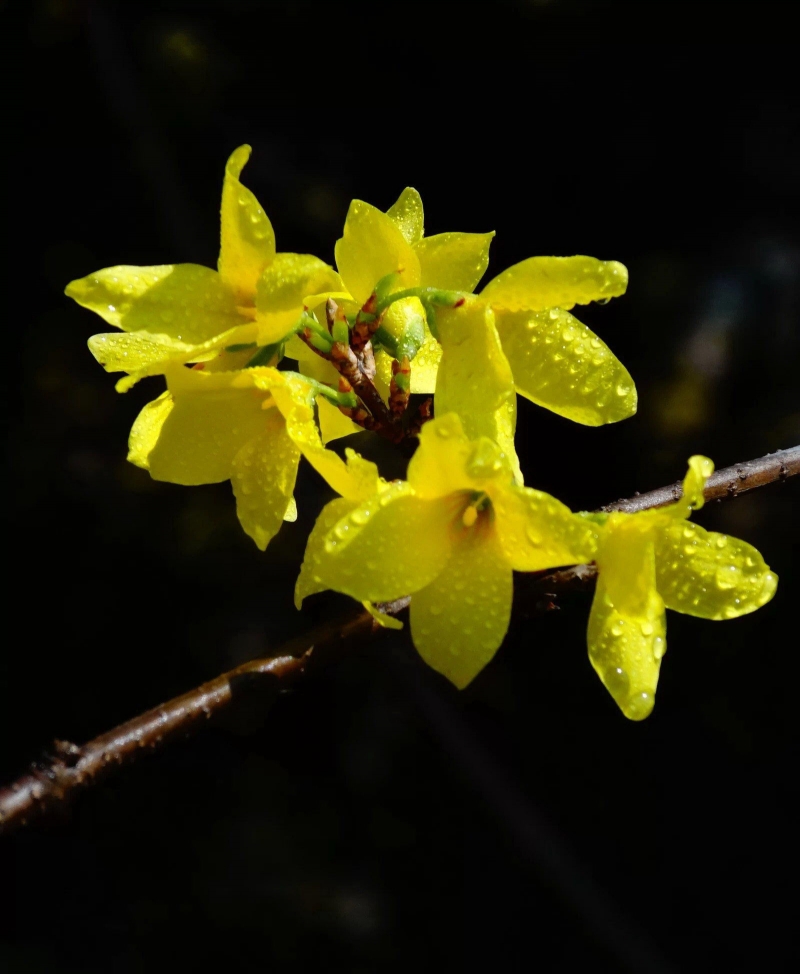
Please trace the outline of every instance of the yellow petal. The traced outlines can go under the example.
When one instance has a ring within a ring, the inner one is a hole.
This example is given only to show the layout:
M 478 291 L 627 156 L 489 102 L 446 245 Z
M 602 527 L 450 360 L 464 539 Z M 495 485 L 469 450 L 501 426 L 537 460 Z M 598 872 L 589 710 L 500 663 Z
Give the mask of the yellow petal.
M 204 342 L 245 322 L 237 311 L 234 296 L 215 271 L 199 265 L 180 264 L 147 267 L 121 266 L 107 268 L 69 284 L 64 292 L 82 306 L 96 312 L 109 324 L 128 332 L 139 331 L 165 335 L 174 340 L 191 344 Z
M 710 459 L 701 455 L 695 455 L 689 458 L 689 468 L 683 482 L 683 491 L 681 499 L 676 503 L 665 508 L 666 512 L 677 518 L 688 518 L 693 510 L 698 510 L 704 506 L 704 491 L 705 483 L 714 471 L 714 464 Z
M 418 496 L 429 499 L 439 498 L 465 491 L 485 491 L 492 483 L 511 481 L 511 469 L 509 461 L 496 444 L 487 438 L 472 441 L 466 435 L 460 418 L 455 412 L 436 417 L 424 425 L 420 434 L 420 444 L 409 464 L 407 478 Z
M 129 451 L 127 459 L 132 463 L 144 469 L 149 469 L 148 458 L 159 437 L 163 425 L 171 413 L 174 403 L 172 396 L 169 391 L 165 391 L 161 396 L 147 404 L 141 411 L 134 423 L 129 438 Z
M 270 369 L 251 369 L 255 384 L 271 392 L 286 421 L 288 433 L 305 457 L 335 491 L 344 497 L 359 499 L 363 487 L 360 473 L 355 475 L 350 464 L 345 464 L 339 456 L 324 447 L 314 419 L 314 391 L 302 377 Z M 377 468 L 371 465 L 374 470 L 377 479 Z
M 242 145 L 233 152 L 226 165 L 222 194 L 221 215 L 221 246 L 218 265 L 220 275 L 228 286 L 235 292 L 238 303 L 251 305 L 255 296 L 257 282 L 262 272 L 275 255 L 275 236 L 271 223 L 253 193 L 240 182 L 239 176 L 251 153 L 250 145 Z
M 174 400 L 173 408 L 163 423 L 156 443 L 149 454 L 149 469 L 154 479 L 189 485 L 221 482 L 230 478 L 234 457 L 250 439 L 259 437 L 271 420 L 262 408 L 269 398 L 265 392 L 254 387 L 248 371 L 237 373 L 205 373 L 178 367 L 167 372 L 168 385 Z
M 425 394 L 431 394 L 435 393 L 439 366 L 441 361 L 442 353 L 442 348 L 438 341 L 431 335 L 426 324 L 426 335 L 422 346 L 415 357 L 412 364 L 410 389 L 412 393 Z
M 288 434 L 284 419 L 277 408 L 262 411 L 263 432 L 244 443 L 233 459 L 231 469 L 231 481 L 237 504 L 237 515 L 243 528 L 261 550 L 265 549 L 281 526 L 291 502 L 296 478 L 300 452 Z
M 666 648 L 666 634 L 664 604 L 655 589 L 650 589 L 648 597 L 640 611 L 634 614 L 621 611 L 614 603 L 609 593 L 604 575 L 601 570 L 591 610 L 588 629 L 589 656 L 594 669 L 626 717 L 633 720 L 645 719 L 652 711 L 662 657 Z M 652 577 L 651 563 L 640 567 Z
M 420 278 L 419 260 L 397 225 L 391 217 L 365 202 L 354 200 L 349 208 L 342 238 L 337 241 L 335 251 L 337 267 L 348 290 L 360 306 L 368 299 L 379 280 L 392 272 L 399 275 L 395 290 L 418 286 Z
M 486 530 L 467 531 L 453 547 L 451 556 L 441 573 L 427 586 L 416 593 L 411 600 L 410 617 L 411 634 L 416 648 L 426 663 L 445 676 L 460 689 L 466 686 L 494 656 L 508 630 L 513 594 L 512 573 L 495 532 L 490 528 Z
M 380 611 L 368 601 L 363 601 L 362 605 L 379 624 L 381 627 L 396 630 L 403 630 L 403 624 L 396 618 Z
M 304 558 L 296 584 L 294 598 L 296 609 L 300 609 L 304 599 L 329 587 L 323 572 L 328 559 L 324 543 L 328 533 L 335 525 L 357 507 L 359 503 L 343 498 L 338 498 L 324 506 L 307 540 Z
M 502 349 L 491 310 L 478 300 L 468 298 L 461 307 L 453 309 L 442 309 L 437 312 L 437 325 L 443 353 L 437 376 L 436 405 L 439 415 L 453 411 L 460 416 L 467 436 L 472 439 L 484 436 L 496 442 L 510 462 L 516 478 L 520 483 L 522 478 L 514 446 L 514 436 L 516 421 L 516 398 L 510 365 Z
M 421 285 L 450 290 L 472 292 L 485 273 L 489 260 L 489 248 L 495 232 L 482 234 L 455 232 L 448 232 L 423 239 L 416 245 L 415 250 L 420 261 Z
M 316 573 L 327 588 L 344 593 L 360 601 L 380 602 L 389 601 L 415 592 L 431 582 L 442 570 L 450 554 L 452 507 L 446 500 L 427 501 L 415 496 L 407 483 L 393 484 L 361 504 L 329 530 L 324 540 L 322 552 L 317 560 Z
M 606 345 L 584 325 L 569 313 L 557 307 L 541 312 L 496 312 L 496 323 L 503 349 L 511 366 L 517 391 L 535 403 L 571 420 L 586 425 L 595 426 L 622 420 L 634 414 L 637 407 L 637 393 L 632 377 Z
M 422 200 L 419 193 L 413 187 L 406 187 L 398 199 L 388 210 L 387 214 L 397 225 L 408 243 L 413 246 L 421 240 L 424 230 L 424 216 Z
M 310 300 L 317 304 L 321 295 L 342 291 L 342 284 L 338 274 L 328 265 L 319 259 L 310 255 L 279 253 L 271 262 L 258 279 L 256 298 L 259 327 L 259 344 L 268 344 L 279 341 L 295 324 Z
M 509 564 L 516 571 L 535 571 L 592 561 L 597 547 L 592 524 L 577 517 L 563 504 L 548 494 L 528 488 L 498 483 L 488 491 L 492 500 L 497 534 Z
M 557 308 L 569 310 L 576 304 L 584 304 L 607 299 L 624 294 L 628 281 L 628 271 L 620 262 L 599 260 L 586 256 L 569 257 L 533 257 L 514 265 L 493 279 L 482 291 L 482 298 L 494 307 L 512 311 L 528 310 L 533 311 Z
M 297 519 L 297 504 L 293 496 L 290 500 L 283 517 L 284 520 L 290 522 L 295 522 Z
M 656 536 L 656 582 L 659 593 L 668 608 L 691 615 L 714 620 L 734 618 L 754 611 L 770 601 L 776 591 L 777 577 L 768 567 L 757 549 L 743 541 L 727 535 L 708 531 L 699 526 L 685 522 L 674 522 Z
M 655 585 L 654 540 L 658 532 L 658 525 L 664 523 L 658 516 L 659 512 L 643 512 L 646 514 L 655 514 L 655 518 L 637 514 L 611 513 L 599 533 L 598 546 L 595 559 L 613 603 L 620 612 L 635 615 L 644 613 Z

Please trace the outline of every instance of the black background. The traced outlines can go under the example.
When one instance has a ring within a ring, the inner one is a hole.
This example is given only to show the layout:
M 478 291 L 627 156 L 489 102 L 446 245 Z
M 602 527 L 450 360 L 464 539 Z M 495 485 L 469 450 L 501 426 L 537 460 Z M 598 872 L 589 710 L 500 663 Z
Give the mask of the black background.
M 353 195 L 386 209 L 406 184 L 423 193 L 427 231 L 496 229 L 489 276 L 530 255 L 583 253 L 625 261 L 632 275 L 627 297 L 582 313 L 632 371 L 640 393 L 639 415 L 611 428 L 583 429 L 521 400 L 518 445 L 527 481 L 580 510 L 678 479 L 691 452 L 710 454 L 719 467 L 798 443 L 800 327 L 799 153 L 796 60 L 786 8 L 770 4 L 543 2 L 356 4 L 184 2 L 121 4 L 39 0 L 4 7 L 8 109 L 23 109 L 25 132 L 5 142 L 11 204 L 5 252 L 13 271 L 4 290 L 10 457 L 4 534 L 9 561 L 2 689 L 2 778 L 12 778 L 55 737 L 81 741 L 248 658 L 269 653 L 347 601 L 325 594 L 296 614 L 290 597 L 308 529 L 329 493 L 307 467 L 297 485 L 301 514 L 262 556 L 238 526 L 228 484 L 189 489 L 155 482 L 125 462 L 125 437 L 137 411 L 162 388 L 157 378 L 120 397 L 84 345 L 104 324 L 62 296 L 66 282 L 109 264 L 216 263 L 222 165 L 243 141 L 255 148 L 244 177 L 272 218 L 280 250 L 331 254 Z M 252 707 L 136 765 L 83 796 L 58 820 L 3 839 L 0 886 L 6 891 L 0 969 L 10 972 L 139 972 L 170 969 L 399 971 L 487 967 L 493 970 L 792 970 L 797 959 L 798 677 L 797 481 L 702 510 L 697 522 L 754 542 L 782 579 L 774 602 L 754 615 L 720 624 L 669 614 L 669 642 L 654 716 L 638 726 L 623 719 L 586 660 L 584 633 L 590 596 L 572 597 L 546 618 L 516 619 L 496 660 L 461 694 L 419 663 L 404 634 L 385 636 L 262 711 Z

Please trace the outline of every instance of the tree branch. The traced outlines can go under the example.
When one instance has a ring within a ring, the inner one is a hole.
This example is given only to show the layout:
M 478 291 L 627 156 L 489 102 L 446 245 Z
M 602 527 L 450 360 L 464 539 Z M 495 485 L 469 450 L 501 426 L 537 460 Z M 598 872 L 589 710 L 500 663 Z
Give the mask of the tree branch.
M 381 628 L 372 616 L 363 609 L 345 618 L 327 622 L 311 633 L 287 643 L 279 656 L 250 661 L 113 729 L 82 746 L 60 740 L 16 782 L 0 790 L 0 830 L 5 831 L 42 816 L 62 804 L 65 799 L 101 779 L 114 768 L 127 765 L 141 753 L 158 748 L 177 737 L 187 736 L 210 718 L 227 709 L 255 686 L 269 698 L 290 686 L 310 672 L 324 666 Z M 721 500 L 800 474 L 800 446 L 716 471 L 708 481 L 704 492 L 705 500 Z M 532 614 L 553 609 L 556 594 L 590 586 L 597 576 L 594 565 L 580 565 L 558 570 L 517 576 L 526 611 Z M 665 506 L 681 498 L 681 482 L 604 506 L 601 510 L 633 512 Z M 378 606 L 381 611 L 394 616 L 410 605 L 409 596 Z

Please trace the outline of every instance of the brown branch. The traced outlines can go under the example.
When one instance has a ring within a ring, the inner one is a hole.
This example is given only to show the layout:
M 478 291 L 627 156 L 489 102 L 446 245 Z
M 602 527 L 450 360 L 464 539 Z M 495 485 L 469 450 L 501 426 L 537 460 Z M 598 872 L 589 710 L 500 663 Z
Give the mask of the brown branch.
M 0 830 L 8 830 L 42 816 L 62 804 L 65 799 L 96 782 L 114 768 L 127 765 L 141 753 L 159 748 L 168 741 L 187 736 L 211 717 L 218 715 L 240 699 L 244 691 L 255 686 L 274 695 L 351 648 L 380 628 L 370 614 L 361 609 L 345 619 L 323 624 L 320 628 L 283 646 L 280 656 L 250 661 L 117 727 L 82 746 L 62 741 L 54 742 L 53 749 L 10 786 L 0 790 Z M 732 498 L 746 491 L 800 474 L 800 446 L 717 471 L 708 481 L 704 493 L 706 500 Z M 518 591 L 525 591 L 523 602 L 529 614 L 551 609 L 556 594 L 591 586 L 597 574 L 594 565 L 580 565 L 558 570 L 518 576 Z M 633 512 L 672 504 L 682 496 L 679 483 L 604 506 L 601 510 Z M 378 606 L 381 611 L 395 616 L 409 605 L 411 598 L 406 597 Z

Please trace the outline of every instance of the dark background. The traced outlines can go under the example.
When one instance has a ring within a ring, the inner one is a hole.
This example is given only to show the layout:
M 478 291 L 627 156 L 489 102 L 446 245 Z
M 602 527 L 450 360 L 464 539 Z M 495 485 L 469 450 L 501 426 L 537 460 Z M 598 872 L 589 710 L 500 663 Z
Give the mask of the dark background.
M 708 453 L 720 467 L 799 442 L 800 162 L 795 52 L 785 8 L 771 4 L 543 2 L 377 5 L 229 2 L 95 3 L 42 0 L 1 6 L 11 78 L 3 90 L 8 109 L 22 108 L 26 131 L 5 143 L 12 216 L 4 249 L 20 261 L 5 290 L 10 471 L 4 533 L 9 561 L 0 713 L 7 717 L 0 771 L 11 779 L 55 737 L 81 741 L 284 640 L 348 605 L 342 596 L 317 596 L 300 615 L 290 601 L 307 531 L 329 494 L 306 467 L 297 486 L 301 515 L 262 555 L 239 528 L 228 484 L 189 489 L 155 482 L 125 461 L 126 434 L 139 408 L 162 389 L 157 378 L 120 397 L 84 345 L 104 323 L 61 295 L 68 280 L 116 263 L 216 262 L 221 175 L 227 154 L 244 141 L 255 147 L 244 177 L 272 218 L 280 250 L 331 254 L 353 195 L 386 209 L 407 183 L 422 191 L 428 232 L 497 229 L 489 276 L 530 255 L 583 253 L 625 261 L 632 275 L 628 296 L 582 313 L 632 371 L 641 394 L 639 415 L 617 426 L 585 430 L 520 399 L 518 446 L 527 480 L 580 510 L 678 479 L 691 452 Z M 2 840 L 3 972 L 149 972 L 169 969 L 405 971 L 481 967 L 502 971 L 792 970 L 797 960 L 798 680 L 797 480 L 702 510 L 697 522 L 754 542 L 782 579 L 774 602 L 754 615 L 720 624 L 669 614 L 669 645 L 654 716 L 638 726 L 623 719 L 587 662 L 584 635 L 590 596 L 574 596 L 546 618 L 516 619 L 496 661 L 462 694 L 422 666 L 403 635 L 388 635 L 278 700 L 267 714 L 251 706 L 82 795 L 61 819 Z

